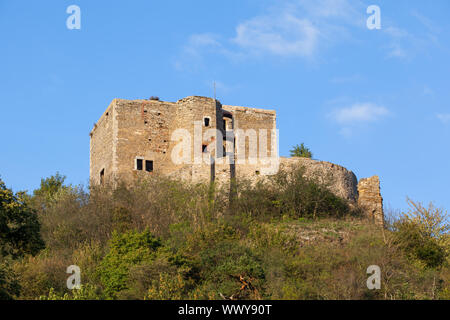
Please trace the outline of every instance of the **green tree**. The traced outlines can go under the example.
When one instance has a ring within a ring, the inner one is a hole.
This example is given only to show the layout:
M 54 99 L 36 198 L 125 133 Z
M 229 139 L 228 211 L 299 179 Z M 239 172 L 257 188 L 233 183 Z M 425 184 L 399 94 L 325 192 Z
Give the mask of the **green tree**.
M 156 238 L 147 230 L 141 233 L 134 231 L 130 231 L 120 234 L 116 231 L 113 232 L 112 237 L 109 242 L 109 251 L 101 262 L 98 270 L 104 289 L 106 296 L 110 298 L 117 298 L 120 291 L 128 289 L 127 283 L 128 283 L 131 268 L 140 264 L 152 261 L 156 256 L 156 250 L 162 246 L 160 239 Z
M 98 287 L 88 284 L 86 285 L 81 285 L 80 289 L 75 289 L 68 293 L 63 294 L 59 294 L 55 292 L 54 288 L 50 288 L 48 295 L 39 296 L 39 300 L 103 300 L 104 298 L 99 288 Z
M 5 259 L 0 256 L 0 300 L 12 300 L 16 296 L 20 295 L 20 286 L 18 281 L 17 276 L 11 268 L 10 263 L 10 259 Z
M 40 230 L 40 224 L 37 215 L 28 205 L 28 196 L 23 192 L 14 194 L 13 191 L 7 188 L 2 180 L 0 180 L 0 254 L 4 256 L 10 255 L 13 258 L 17 258 L 26 254 L 30 254 L 34 255 L 44 248 L 44 243 L 41 237 Z
M 447 212 L 441 209 L 435 207 L 431 203 L 427 209 L 420 203 L 416 203 L 409 199 L 408 202 L 411 208 L 409 212 L 403 214 L 400 220 L 393 224 L 396 232 L 396 241 L 409 257 L 420 260 L 429 268 L 440 268 L 445 263 L 447 255 L 445 240 L 449 230 Z
M 56 194 L 61 190 L 67 188 L 64 184 L 66 176 L 61 175 L 57 172 L 56 174 L 50 177 L 43 179 L 41 179 L 40 188 L 33 191 L 34 196 L 42 201 L 47 203 L 54 199 Z
M 309 148 L 308 148 L 303 144 L 305 143 L 301 143 L 301 145 L 297 145 L 293 147 L 294 148 L 290 150 L 290 153 L 291 157 L 295 157 L 312 158 L 313 155 Z

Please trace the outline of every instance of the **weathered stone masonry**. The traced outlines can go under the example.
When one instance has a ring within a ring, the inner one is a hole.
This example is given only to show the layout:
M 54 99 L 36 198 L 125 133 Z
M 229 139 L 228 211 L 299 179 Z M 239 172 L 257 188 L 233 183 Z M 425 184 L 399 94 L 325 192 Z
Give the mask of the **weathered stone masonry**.
M 372 219 L 375 223 L 380 225 L 384 225 L 383 203 L 383 199 L 381 195 L 380 188 L 380 181 L 378 176 L 374 176 L 370 178 L 361 179 L 358 185 L 358 191 L 359 195 L 358 202 L 361 207 L 364 208 L 368 218 Z
M 92 185 L 104 183 L 115 183 L 119 181 L 131 182 L 140 177 L 156 174 L 176 177 L 193 182 L 215 181 L 221 183 L 229 183 L 231 178 L 242 178 L 258 180 L 262 171 L 268 165 L 258 162 L 254 163 L 220 164 L 194 163 L 195 147 L 202 148 L 201 153 L 216 158 L 216 150 L 225 150 L 223 157 L 239 158 L 241 150 L 236 146 L 234 138 L 238 129 L 252 129 L 256 131 L 258 143 L 254 144 L 248 143 L 249 136 L 239 141 L 245 141 L 245 154 L 243 158 L 248 159 L 251 154 L 259 154 L 260 143 L 263 138 L 267 141 L 268 157 L 276 148 L 272 130 L 276 129 L 276 112 L 272 110 L 223 105 L 217 100 L 205 97 L 192 96 L 173 102 L 154 100 L 134 100 L 114 99 L 95 125 L 90 134 L 90 181 Z M 353 172 L 331 163 L 302 158 L 280 158 L 280 168 L 288 170 L 298 163 L 305 167 L 305 174 L 332 181 L 329 189 L 339 196 L 365 207 L 368 215 L 378 224 L 383 224 L 383 211 L 379 178 L 361 179 L 359 185 Z M 201 145 L 197 146 L 193 140 L 191 146 L 189 163 L 177 164 L 172 161 L 171 155 L 178 142 L 170 140 L 177 129 L 184 129 L 194 138 L 195 123 L 200 124 L 203 133 L 209 129 L 218 129 L 223 137 L 212 136 L 207 139 L 202 137 Z M 203 147 L 207 145 L 215 145 L 213 152 Z M 264 132 L 260 137 L 258 132 Z

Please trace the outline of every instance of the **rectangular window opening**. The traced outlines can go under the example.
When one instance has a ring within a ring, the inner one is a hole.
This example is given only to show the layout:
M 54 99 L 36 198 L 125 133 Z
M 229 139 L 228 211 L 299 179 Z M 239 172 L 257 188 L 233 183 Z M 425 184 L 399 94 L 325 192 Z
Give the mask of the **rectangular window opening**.
M 143 159 L 136 159 L 136 170 L 143 170 Z
M 146 160 L 145 163 L 145 170 L 148 172 L 153 172 L 153 161 Z
M 202 152 L 205 153 L 207 152 L 207 145 L 203 144 L 202 147 Z
M 207 117 L 204 118 L 204 123 L 205 127 L 209 127 L 210 123 L 210 119 Z
M 102 169 L 100 173 L 100 184 L 103 185 L 104 183 L 104 179 L 105 169 Z

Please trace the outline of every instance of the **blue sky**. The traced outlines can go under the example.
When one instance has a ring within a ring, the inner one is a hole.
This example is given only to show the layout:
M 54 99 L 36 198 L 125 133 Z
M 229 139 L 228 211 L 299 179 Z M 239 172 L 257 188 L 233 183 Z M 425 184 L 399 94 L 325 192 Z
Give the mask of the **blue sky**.
M 380 175 L 386 205 L 396 209 L 406 209 L 405 197 L 426 203 L 433 201 L 437 206 L 450 208 L 449 186 L 450 90 L 449 84 L 450 66 L 450 2 L 446 0 L 421 1 L 415 0 L 380 1 L 336 0 L 308 1 L 304 0 L 174 1 L 0 1 L 0 126 L 3 138 L 0 150 L 0 176 L 14 190 L 34 190 L 43 178 L 60 171 L 73 184 L 87 184 L 89 175 L 89 131 L 113 98 L 136 99 L 156 95 L 167 101 L 175 101 L 189 95 L 213 96 L 213 81 L 217 82 L 217 97 L 225 104 L 276 109 L 280 134 L 280 155 L 288 155 L 292 145 L 303 142 L 312 149 L 315 158 L 340 164 L 354 171 L 358 178 Z M 74 4 L 81 8 L 81 30 L 70 30 L 66 27 L 67 7 Z M 368 5 L 377 4 L 381 10 L 381 29 L 369 30 L 366 25 Z

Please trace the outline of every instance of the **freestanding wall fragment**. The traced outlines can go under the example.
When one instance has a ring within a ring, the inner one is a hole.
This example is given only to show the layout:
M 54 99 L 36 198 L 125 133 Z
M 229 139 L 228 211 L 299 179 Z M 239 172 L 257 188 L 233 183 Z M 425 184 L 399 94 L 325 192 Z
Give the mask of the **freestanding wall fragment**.
M 370 178 L 364 178 L 359 181 L 358 186 L 358 192 L 359 194 L 358 203 L 365 211 L 368 217 L 373 220 L 375 224 L 383 226 L 384 224 L 383 201 L 380 190 L 380 181 L 378 176 L 374 176 Z

